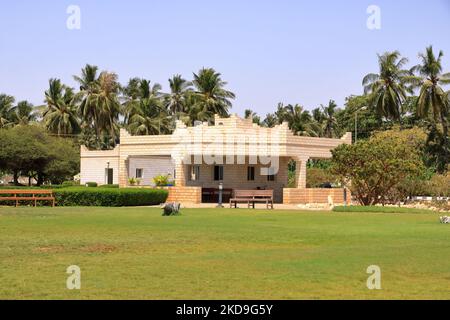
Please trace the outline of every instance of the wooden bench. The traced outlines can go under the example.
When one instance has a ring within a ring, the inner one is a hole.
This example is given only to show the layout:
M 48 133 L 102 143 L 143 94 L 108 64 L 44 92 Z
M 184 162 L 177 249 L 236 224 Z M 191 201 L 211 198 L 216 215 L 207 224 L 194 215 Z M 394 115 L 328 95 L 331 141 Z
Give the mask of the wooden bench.
M 29 189 L 23 190 L 17 189 L 13 189 L 9 190 L 8 189 L 4 190 L 0 190 L 0 201 L 15 201 L 15 207 L 19 206 L 19 201 L 34 201 L 34 206 L 37 207 L 37 201 L 51 201 L 52 207 L 56 206 L 55 205 L 55 198 L 52 190 L 39 190 Z
M 255 207 L 255 203 L 265 203 L 268 210 L 269 208 L 273 209 L 273 190 L 234 190 L 234 197 L 230 199 L 230 208 L 234 207 L 237 208 L 237 203 L 247 203 L 249 209 L 251 204 L 254 209 Z

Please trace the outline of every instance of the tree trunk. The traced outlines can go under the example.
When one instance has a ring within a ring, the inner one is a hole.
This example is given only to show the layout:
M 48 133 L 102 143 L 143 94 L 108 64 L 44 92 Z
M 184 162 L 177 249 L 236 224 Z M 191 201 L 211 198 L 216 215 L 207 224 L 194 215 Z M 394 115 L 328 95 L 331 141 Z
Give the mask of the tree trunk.
M 38 172 L 37 175 L 37 186 L 41 186 L 43 184 L 44 180 L 44 176 L 42 172 Z
M 19 185 L 18 179 L 19 175 L 19 174 L 18 170 L 14 170 L 13 173 L 13 179 L 14 185 L 17 185 L 15 186 Z

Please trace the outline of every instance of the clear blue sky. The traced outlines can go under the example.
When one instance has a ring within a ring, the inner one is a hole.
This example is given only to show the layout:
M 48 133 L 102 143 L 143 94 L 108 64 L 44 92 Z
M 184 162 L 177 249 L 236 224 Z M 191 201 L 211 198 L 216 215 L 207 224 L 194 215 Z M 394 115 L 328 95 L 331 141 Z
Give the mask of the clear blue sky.
M 345 96 L 362 93 L 361 80 L 366 73 L 377 71 L 377 53 L 397 49 L 411 60 L 411 65 L 417 63 L 417 54 L 430 44 L 446 53 L 444 64 L 446 71 L 450 71 L 450 0 L 370 0 L 323 1 L 277 0 L 224 0 L 220 1 L 192 0 L 139 1 L 85 0 L 55 1 L 50 0 L 2 1 L 0 12 L 0 92 L 14 95 L 18 100 L 27 99 L 36 105 L 42 103 L 49 77 L 57 77 L 67 84 L 75 86 L 72 75 L 77 74 L 86 63 L 95 64 L 102 69 L 117 72 L 123 84 L 132 76 L 144 77 L 160 83 L 167 89 L 167 79 L 177 72 L 188 78 L 203 66 L 215 68 L 229 84 L 228 88 L 237 94 L 232 111 L 241 114 L 245 108 L 251 108 L 261 114 L 273 111 L 278 102 L 299 103 L 310 109 L 334 99 L 342 106 Z M 367 7 L 373 3 L 381 8 L 381 30 L 370 30 L 366 27 Z M 81 30 L 66 29 L 67 7 L 72 4 L 79 5 L 81 12 Z

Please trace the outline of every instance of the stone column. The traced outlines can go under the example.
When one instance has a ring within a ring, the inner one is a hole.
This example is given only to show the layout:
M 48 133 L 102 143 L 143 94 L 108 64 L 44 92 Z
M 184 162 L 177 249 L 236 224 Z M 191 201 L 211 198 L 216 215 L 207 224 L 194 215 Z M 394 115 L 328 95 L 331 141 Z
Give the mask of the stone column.
M 296 188 L 306 188 L 306 167 L 309 157 L 306 156 L 302 156 L 295 159 L 296 163 Z
M 176 160 L 175 165 L 175 183 L 176 187 L 182 187 L 186 186 L 186 167 L 187 167 L 183 162 L 182 160 Z
M 123 188 L 127 187 L 128 183 L 128 167 L 127 162 L 128 164 L 128 159 L 124 156 L 121 154 L 120 153 L 119 160 L 119 187 L 122 188 Z

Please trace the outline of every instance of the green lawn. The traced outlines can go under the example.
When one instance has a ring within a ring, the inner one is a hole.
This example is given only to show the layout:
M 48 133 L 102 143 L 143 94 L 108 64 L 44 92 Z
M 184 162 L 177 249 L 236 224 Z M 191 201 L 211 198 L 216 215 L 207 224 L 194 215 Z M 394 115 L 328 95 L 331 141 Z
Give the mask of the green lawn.
M 156 299 L 349 299 L 424 298 L 450 299 L 450 225 L 438 224 L 438 214 L 342 213 L 214 209 L 185 209 L 179 217 L 161 217 L 161 210 L 154 208 L 12 208 L 0 207 L 0 299 L 91 299 L 95 298 Z M 382 271 L 382 290 L 367 290 L 366 285 L 368 265 L 379 265 Z M 77 264 L 82 270 L 80 291 L 66 289 L 66 267 Z

